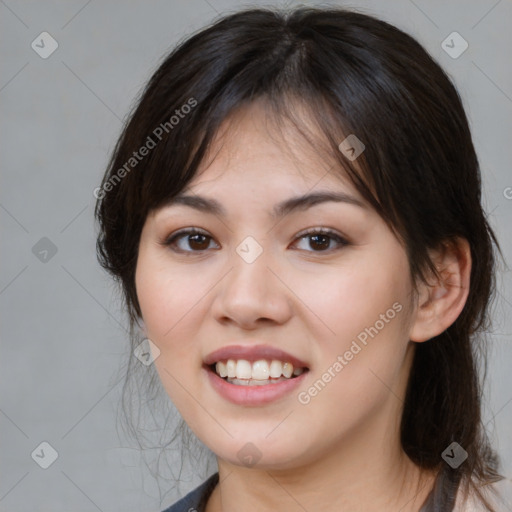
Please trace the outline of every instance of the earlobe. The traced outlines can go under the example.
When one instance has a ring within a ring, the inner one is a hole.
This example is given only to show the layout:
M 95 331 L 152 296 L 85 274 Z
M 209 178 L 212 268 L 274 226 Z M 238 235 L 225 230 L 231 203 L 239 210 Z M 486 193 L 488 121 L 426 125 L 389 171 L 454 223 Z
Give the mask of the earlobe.
M 471 254 L 469 244 L 465 238 L 458 238 L 453 241 L 443 244 L 440 250 L 431 253 L 431 257 L 436 266 L 440 279 L 432 276 L 429 284 L 421 283 L 413 322 L 409 336 L 410 340 L 416 342 L 424 342 L 440 334 L 453 324 L 463 309 L 469 293 L 471 266 Z

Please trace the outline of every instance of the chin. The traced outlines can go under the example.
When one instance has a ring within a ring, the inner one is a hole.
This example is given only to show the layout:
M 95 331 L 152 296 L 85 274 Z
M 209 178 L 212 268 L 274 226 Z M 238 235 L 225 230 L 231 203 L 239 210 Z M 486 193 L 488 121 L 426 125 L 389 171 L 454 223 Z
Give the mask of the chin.
M 272 427 L 264 430 L 260 427 L 255 427 L 246 431 L 243 435 L 233 435 L 233 438 L 224 435 L 222 439 L 204 439 L 203 441 L 214 453 L 218 458 L 236 466 L 248 468 L 274 470 L 285 470 L 304 464 L 307 454 L 306 439 L 300 439 L 296 434 L 288 433 L 284 430 L 278 434 L 277 430 L 266 437 L 267 433 L 272 431 L 276 424 L 274 423 Z

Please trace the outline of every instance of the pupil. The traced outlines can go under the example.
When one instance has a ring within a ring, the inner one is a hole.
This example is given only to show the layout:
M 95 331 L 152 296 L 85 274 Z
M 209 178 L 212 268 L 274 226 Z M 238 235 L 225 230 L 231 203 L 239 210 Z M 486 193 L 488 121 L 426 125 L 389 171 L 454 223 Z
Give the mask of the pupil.
M 328 248 L 329 244 L 329 236 L 325 235 L 313 235 L 312 237 L 311 235 L 310 245 L 313 249 L 314 248 L 312 244 L 311 243 L 312 240 L 314 245 L 315 244 L 316 244 L 318 239 L 323 239 L 324 242 L 323 246 L 320 247 L 320 249 L 323 249 Z M 325 244 L 325 241 L 326 242 L 328 243 Z
M 205 240 L 206 242 L 206 235 L 198 234 L 194 234 L 196 235 L 190 235 L 189 238 L 189 243 L 192 248 L 195 248 L 201 250 L 207 248 L 207 244 L 205 248 L 204 245 Z M 201 245 L 201 242 L 197 242 L 197 241 L 198 236 L 203 238 L 203 242 Z

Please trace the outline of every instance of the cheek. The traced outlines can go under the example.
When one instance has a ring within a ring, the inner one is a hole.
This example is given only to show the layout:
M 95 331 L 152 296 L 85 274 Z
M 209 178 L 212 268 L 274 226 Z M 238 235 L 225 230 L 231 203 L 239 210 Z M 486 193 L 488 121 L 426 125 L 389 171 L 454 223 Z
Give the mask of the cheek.
M 172 279 L 167 278 L 164 272 L 151 271 L 150 268 L 142 266 L 137 273 L 137 294 L 144 322 L 147 329 L 155 338 L 162 338 L 167 331 L 173 326 L 174 318 L 170 317 L 168 313 L 176 311 L 176 306 L 180 304 L 177 295 L 174 291 L 176 286 Z
M 194 314 L 197 314 L 199 296 L 202 288 L 193 280 L 200 280 L 196 272 L 195 277 L 188 276 L 174 272 L 168 264 L 162 264 L 155 255 L 148 256 L 142 250 L 139 257 L 136 275 L 137 292 L 147 337 L 159 348 L 160 352 L 154 363 L 163 386 L 171 400 L 192 428 L 197 422 L 196 415 L 189 393 L 199 396 L 194 377 L 200 360 L 200 347 L 193 342 L 197 337 L 198 322 L 194 321 Z
M 352 341 L 360 334 L 360 340 L 364 342 L 365 338 L 371 339 L 368 330 L 375 335 L 375 327 L 379 333 L 379 338 L 387 338 L 398 341 L 402 339 L 400 327 L 407 323 L 406 307 L 410 294 L 410 283 L 402 268 L 408 268 L 405 255 L 395 249 L 385 262 L 376 254 L 354 254 L 353 258 L 347 259 L 342 266 L 336 268 L 322 269 L 320 274 L 303 276 L 294 281 L 291 273 L 288 278 L 288 282 L 294 282 L 293 289 L 297 296 L 302 298 L 309 311 L 304 310 L 304 318 L 309 318 L 311 332 L 316 334 L 315 341 L 320 344 L 324 353 L 348 350 Z
M 187 322 L 188 315 L 193 313 L 194 305 L 198 304 L 199 300 L 205 293 L 208 287 L 200 272 L 188 272 L 181 267 L 179 269 L 169 263 L 165 256 L 149 249 L 141 248 L 138 259 L 136 275 L 136 282 L 137 294 L 146 327 L 157 339 L 172 338 L 171 334 L 178 328 L 183 327 Z
M 159 256 L 142 249 L 139 254 L 136 275 L 137 294 L 144 322 L 146 335 L 160 348 L 160 357 L 154 362 L 160 371 L 163 365 L 172 373 L 179 372 L 181 365 L 193 357 L 195 348 L 193 344 L 194 336 L 191 330 L 197 323 L 190 321 L 194 314 L 200 295 L 204 293 L 198 283 L 199 279 L 197 272 L 193 278 L 176 272 Z
M 315 292 L 317 302 L 312 307 L 330 328 L 329 336 L 316 338 L 318 359 L 317 374 L 321 381 L 329 381 L 327 392 L 322 391 L 320 401 L 340 400 L 348 405 L 363 409 L 389 391 L 382 382 L 390 384 L 396 381 L 401 371 L 408 346 L 408 330 L 410 322 L 409 304 L 411 285 L 408 275 L 403 269 L 409 269 L 404 252 L 393 246 L 389 250 L 390 256 L 385 261 L 378 255 L 358 259 L 347 272 L 339 272 L 324 282 L 329 285 Z M 324 374 L 330 370 L 336 375 Z

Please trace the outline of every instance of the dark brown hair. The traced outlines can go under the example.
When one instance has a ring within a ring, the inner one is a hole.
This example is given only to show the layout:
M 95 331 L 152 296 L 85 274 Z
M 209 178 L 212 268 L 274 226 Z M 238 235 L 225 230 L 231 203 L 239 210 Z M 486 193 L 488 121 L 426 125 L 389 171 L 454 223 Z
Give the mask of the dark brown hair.
M 403 449 L 419 467 L 449 472 L 455 485 L 483 484 L 498 480 L 496 460 L 489 447 L 481 419 L 481 388 L 477 365 L 485 362 L 484 332 L 489 326 L 488 308 L 494 287 L 494 245 L 500 249 L 481 206 L 481 180 L 479 166 L 461 99 L 447 75 L 415 39 L 390 24 L 367 15 L 341 9 L 301 8 L 289 11 L 253 9 L 229 15 L 182 42 L 162 63 L 146 86 L 118 142 L 97 197 L 96 214 L 100 229 L 97 244 L 99 261 L 121 284 L 132 331 L 141 315 L 134 281 L 140 235 L 147 214 L 177 194 L 192 180 L 222 122 L 243 106 L 260 99 L 276 119 L 290 118 L 324 158 L 331 158 L 352 182 L 403 242 L 415 284 L 437 270 L 426 252 L 463 236 L 470 244 L 472 263 L 469 297 L 458 319 L 442 334 L 416 347 L 402 418 L 401 439 Z M 337 147 L 346 135 L 355 134 L 367 147 L 356 162 L 350 162 Z M 448 468 L 440 454 L 455 440 L 468 452 L 468 459 L 456 469 Z M 313 121 L 322 133 L 321 138 L 308 135 L 307 124 Z M 308 120 L 297 117 L 295 108 L 299 103 L 308 111 Z M 131 161 L 143 146 L 149 149 L 143 157 Z

